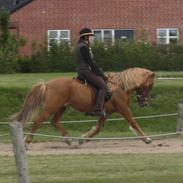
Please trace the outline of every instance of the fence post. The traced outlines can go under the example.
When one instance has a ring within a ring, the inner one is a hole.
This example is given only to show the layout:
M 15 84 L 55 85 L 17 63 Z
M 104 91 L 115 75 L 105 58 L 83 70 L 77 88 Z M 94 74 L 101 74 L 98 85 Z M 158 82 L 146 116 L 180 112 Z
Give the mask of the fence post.
M 26 157 L 26 152 L 24 140 L 23 135 L 23 128 L 21 123 L 19 122 L 15 121 L 10 124 L 11 138 L 13 145 L 14 154 L 16 163 L 18 178 L 19 183 L 30 183 L 30 180 L 28 174 L 28 167 Z
M 183 103 L 179 103 L 178 106 L 178 114 L 177 121 L 176 132 L 183 132 Z

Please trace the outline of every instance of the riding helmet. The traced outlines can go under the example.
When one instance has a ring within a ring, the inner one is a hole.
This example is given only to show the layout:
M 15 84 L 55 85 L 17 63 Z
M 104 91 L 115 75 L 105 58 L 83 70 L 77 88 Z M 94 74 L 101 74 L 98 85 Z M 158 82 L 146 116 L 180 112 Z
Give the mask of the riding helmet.
M 92 33 L 91 29 L 87 28 L 84 28 L 80 30 L 79 35 L 80 37 L 87 36 L 91 36 L 89 35 L 94 36 L 93 31 Z

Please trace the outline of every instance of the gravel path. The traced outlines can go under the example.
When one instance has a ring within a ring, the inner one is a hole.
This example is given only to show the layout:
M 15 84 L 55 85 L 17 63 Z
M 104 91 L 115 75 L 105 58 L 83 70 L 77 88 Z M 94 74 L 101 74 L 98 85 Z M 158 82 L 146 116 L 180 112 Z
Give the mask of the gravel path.
M 27 152 L 28 155 L 63 155 L 70 154 L 68 155 L 75 154 L 113 154 L 134 153 L 182 153 L 183 151 L 183 140 L 182 136 L 177 138 L 166 139 L 158 140 L 154 140 L 151 144 L 145 145 L 142 141 L 138 140 L 113 141 L 92 141 L 84 144 L 78 147 L 74 146 L 69 146 L 62 142 L 52 142 L 34 143 L 30 144 L 29 149 Z M 12 146 L 13 145 L 9 144 L 0 143 L 0 155 L 3 156 L 12 156 L 13 154 L 12 150 Z

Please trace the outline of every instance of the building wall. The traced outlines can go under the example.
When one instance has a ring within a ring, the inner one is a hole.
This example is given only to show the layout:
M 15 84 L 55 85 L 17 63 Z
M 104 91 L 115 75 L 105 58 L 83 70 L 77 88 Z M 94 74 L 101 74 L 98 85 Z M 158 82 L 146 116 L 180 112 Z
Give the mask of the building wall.
M 24 54 L 31 54 L 31 49 L 30 44 L 34 41 L 41 43 L 47 39 L 47 30 L 52 29 L 69 29 L 71 32 L 71 39 L 74 43 L 77 39 L 79 30 L 83 27 L 89 27 L 92 29 L 134 29 L 137 40 L 140 37 L 142 30 L 147 30 L 150 42 L 156 41 L 156 28 L 179 28 L 181 42 L 182 44 L 183 16 L 183 0 L 35 0 L 11 14 L 11 21 L 18 22 L 19 30 L 19 35 L 27 38 L 28 42 L 26 47 L 23 51 Z

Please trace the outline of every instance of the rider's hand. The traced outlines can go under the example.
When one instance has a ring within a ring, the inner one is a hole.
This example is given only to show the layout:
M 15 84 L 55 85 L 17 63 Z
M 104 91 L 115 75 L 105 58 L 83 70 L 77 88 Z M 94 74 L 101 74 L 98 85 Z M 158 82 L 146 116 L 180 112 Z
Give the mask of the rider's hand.
M 108 78 L 105 74 L 103 77 L 103 78 L 105 82 L 108 82 Z

